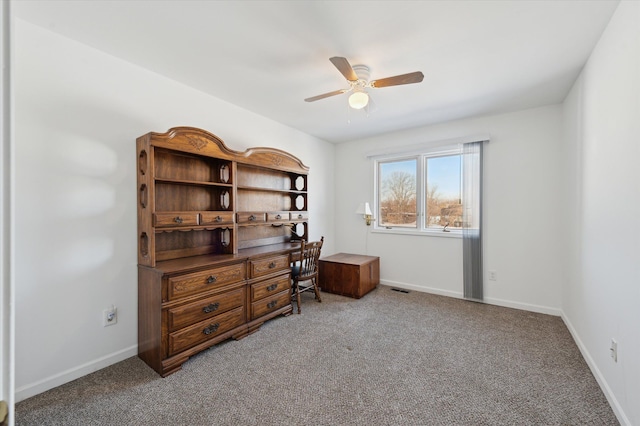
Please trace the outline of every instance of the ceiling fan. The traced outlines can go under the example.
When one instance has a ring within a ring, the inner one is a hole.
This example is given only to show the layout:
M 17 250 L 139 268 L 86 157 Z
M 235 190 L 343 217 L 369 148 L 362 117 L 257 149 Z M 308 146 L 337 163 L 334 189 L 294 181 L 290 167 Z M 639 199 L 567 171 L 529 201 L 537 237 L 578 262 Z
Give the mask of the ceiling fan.
M 329 59 L 348 81 L 350 87 L 346 89 L 337 90 L 305 99 L 306 102 L 312 102 L 329 97 L 349 92 L 353 92 L 349 97 L 349 105 L 355 109 L 363 109 L 369 102 L 369 95 L 366 89 L 371 88 L 378 88 L 408 84 L 418 83 L 422 81 L 424 77 L 423 73 L 419 71 L 376 80 L 369 81 L 370 68 L 364 65 L 357 65 L 351 66 L 346 58 L 342 57 L 333 57 Z

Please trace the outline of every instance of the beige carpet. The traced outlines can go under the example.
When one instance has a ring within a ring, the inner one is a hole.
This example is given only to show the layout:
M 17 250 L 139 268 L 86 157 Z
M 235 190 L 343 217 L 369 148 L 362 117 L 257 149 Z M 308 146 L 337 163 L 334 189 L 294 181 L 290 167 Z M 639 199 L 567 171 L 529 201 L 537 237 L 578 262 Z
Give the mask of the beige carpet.
M 163 379 L 135 357 L 17 404 L 17 425 L 445 425 L 619 425 L 602 392 L 560 318 L 415 292 L 402 294 L 382 285 L 360 300 L 323 293 L 323 303 L 314 302 L 310 293 L 303 298 L 303 314 L 278 318 L 265 324 L 259 332 L 239 341 L 229 341 L 208 350 L 185 363 L 183 370 Z

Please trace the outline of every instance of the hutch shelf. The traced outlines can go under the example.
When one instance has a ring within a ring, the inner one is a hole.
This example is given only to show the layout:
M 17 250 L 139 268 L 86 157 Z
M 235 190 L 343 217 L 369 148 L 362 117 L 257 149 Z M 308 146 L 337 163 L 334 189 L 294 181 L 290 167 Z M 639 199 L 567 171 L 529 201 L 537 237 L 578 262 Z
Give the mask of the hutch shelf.
M 137 139 L 138 231 L 138 329 L 139 357 L 163 377 L 179 370 L 189 357 L 228 338 L 239 339 L 258 330 L 265 321 L 292 312 L 290 293 L 290 255 L 299 249 L 301 239 L 308 239 L 307 167 L 292 154 L 272 148 L 254 148 L 241 152 L 231 150 L 215 135 L 197 128 L 177 127 L 165 133 L 149 133 Z

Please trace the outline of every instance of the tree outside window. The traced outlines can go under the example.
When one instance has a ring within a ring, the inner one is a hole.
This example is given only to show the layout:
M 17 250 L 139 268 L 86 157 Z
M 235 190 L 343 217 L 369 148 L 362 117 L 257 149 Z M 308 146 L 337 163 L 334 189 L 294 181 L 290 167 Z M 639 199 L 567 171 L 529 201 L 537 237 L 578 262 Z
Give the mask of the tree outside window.
M 380 194 L 379 199 L 379 226 L 390 227 L 417 228 L 417 222 L 416 177 L 417 163 L 416 159 L 400 161 L 384 162 L 379 163 Z

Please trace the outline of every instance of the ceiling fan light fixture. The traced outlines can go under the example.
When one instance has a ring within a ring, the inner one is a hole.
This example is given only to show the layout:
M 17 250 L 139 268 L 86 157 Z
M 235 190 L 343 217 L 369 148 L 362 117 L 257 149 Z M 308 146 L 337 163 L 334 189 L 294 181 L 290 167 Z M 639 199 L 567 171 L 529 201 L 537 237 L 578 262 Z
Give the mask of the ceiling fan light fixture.
M 350 93 L 348 100 L 349 107 L 358 110 L 370 106 L 370 101 L 368 93 L 366 89 L 374 89 L 393 86 L 417 83 L 422 82 L 424 77 L 423 73 L 419 71 L 380 79 L 370 80 L 370 68 L 365 65 L 357 65 L 351 66 L 346 58 L 337 56 L 329 59 L 333 64 L 346 79 L 350 87 L 347 89 L 337 90 L 305 99 L 306 102 L 312 102 L 345 93 Z
M 356 91 L 349 96 L 348 101 L 351 108 L 356 109 L 361 109 L 367 106 L 369 100 L 369 96 L 366 92 L 362 91 Z

